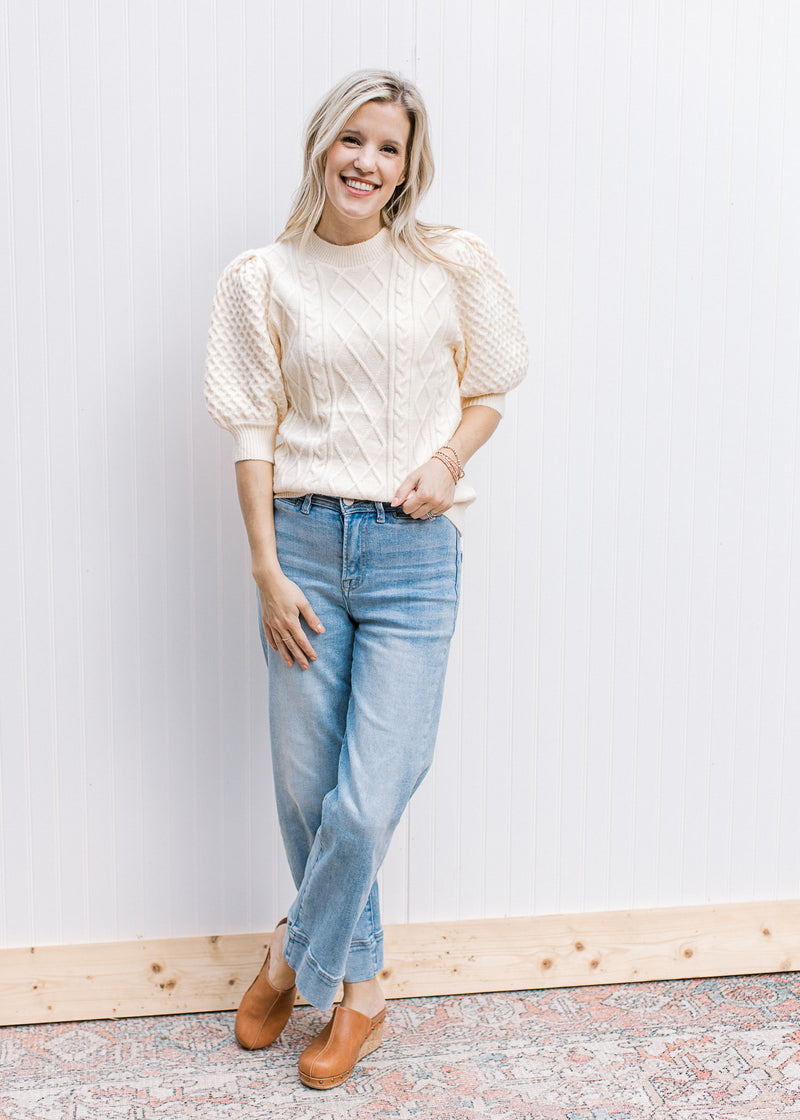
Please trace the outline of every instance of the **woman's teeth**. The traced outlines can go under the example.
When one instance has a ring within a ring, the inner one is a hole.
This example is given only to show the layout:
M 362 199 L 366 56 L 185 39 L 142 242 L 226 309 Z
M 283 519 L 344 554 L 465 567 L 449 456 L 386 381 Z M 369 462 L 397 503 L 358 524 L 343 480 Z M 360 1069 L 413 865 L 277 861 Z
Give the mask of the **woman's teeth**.
M 358 190 L 367 193 L 372 191 L 378 189 L 378 185 L 363 182 L 351 179 L 344 179 L 345 184 L 352 189 Z

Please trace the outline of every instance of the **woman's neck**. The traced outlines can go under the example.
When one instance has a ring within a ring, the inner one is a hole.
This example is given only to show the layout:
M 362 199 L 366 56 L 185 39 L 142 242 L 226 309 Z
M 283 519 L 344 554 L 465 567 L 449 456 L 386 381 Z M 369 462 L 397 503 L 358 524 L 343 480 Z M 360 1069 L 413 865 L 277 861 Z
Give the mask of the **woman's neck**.
M 337 220 L 337 216 L 324 213 L 314 231 L 320 239 L 335 245 L 346 246 L 355 245 L 369 240 L 378 234 L 384 227 L 382 221 L 365 223 L 353 223 Z

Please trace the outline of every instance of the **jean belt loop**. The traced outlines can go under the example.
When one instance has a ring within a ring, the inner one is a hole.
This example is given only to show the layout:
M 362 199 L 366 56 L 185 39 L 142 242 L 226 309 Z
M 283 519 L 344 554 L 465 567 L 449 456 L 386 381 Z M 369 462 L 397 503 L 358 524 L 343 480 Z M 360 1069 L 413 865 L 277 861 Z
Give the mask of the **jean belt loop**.
M 374 503 L 376 515 L 376 520 L 379 525 L 385 522 L 385 509 L 383 503 L 376 500 Z
M 301 512 L 304 514 L 309 514 L 312 503 L 313 498 L 313 494 L 306 494 L 303 499 L 301 507 Z

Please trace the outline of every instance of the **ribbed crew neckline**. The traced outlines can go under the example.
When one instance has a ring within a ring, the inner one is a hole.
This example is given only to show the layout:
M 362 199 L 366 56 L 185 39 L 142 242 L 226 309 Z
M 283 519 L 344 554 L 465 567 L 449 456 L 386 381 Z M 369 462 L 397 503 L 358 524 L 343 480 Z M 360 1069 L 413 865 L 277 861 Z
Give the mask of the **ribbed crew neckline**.
M 391 245 L 391 237 L 387 227 L 383 227 L 376 235 L 364 241 L 351 245 L 339 245 L 325 241 L 313 232 L 307 244 L 307 251 L 312 258 L 337 267 L 349 267 L 373 263 L 385 254 Z

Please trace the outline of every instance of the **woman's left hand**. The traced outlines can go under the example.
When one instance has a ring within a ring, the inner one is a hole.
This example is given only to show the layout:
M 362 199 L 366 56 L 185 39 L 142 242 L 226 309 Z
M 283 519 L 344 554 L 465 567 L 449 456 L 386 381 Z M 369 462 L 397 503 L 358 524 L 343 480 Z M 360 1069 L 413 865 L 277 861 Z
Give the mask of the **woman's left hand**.
M 408 475 L 396 492 L 392 500 L 392 506 L 402 506 L 404 512 L 414 518 L 430 518 L 445 513 L 454 504 L 455 484 L 449 470 L 440 460 L 432 458 Z

